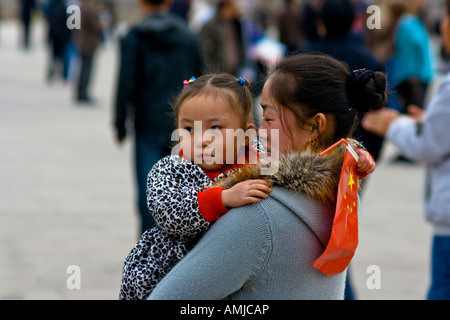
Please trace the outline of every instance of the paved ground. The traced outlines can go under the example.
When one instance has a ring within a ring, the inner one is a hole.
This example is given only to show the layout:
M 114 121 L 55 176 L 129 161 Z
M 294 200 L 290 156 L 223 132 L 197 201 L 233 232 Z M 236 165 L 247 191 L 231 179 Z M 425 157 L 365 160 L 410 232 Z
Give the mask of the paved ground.
M 136 241 L 137 222 L 134 207 L 134 192 L 130 142 L 120 148 L 114 142 L 110 123 L 116 64 L 116 50 L 110 46 L 101 50 L 97 57 L 92 92 L 97 99 L 96 107 L 81 107 L 72 103 L 72 86 L 59 83 L 48 84 L 45 80 L 47 60 L 42 29 L 34 30 L 33 49 L 27 53 L 19 49 L 17 24 L 13 22 L 2 22 L 0 29 L 0 299 L 116 299 L 120 283 L 122 261 Z M 422 299 L 426 296 L 429 274 L 430 228 L 423 218 L 421 199 L 423 168 L 417 165 L 393 165 L 389 161 L 396 151 L 388 144 L 381 162 L 368 184 L 362 199 L 364 209 L 360 233 L 360 246 L 352 266 L 351 274 L 358 299 Z M 67 268 L 74 265 L 80 268 L 80 289 L 69 289 L 73 273 L 67 273 Z M 370 289 L 367 283 L 374 284 L 370 266 L 378 266 L 380 273 L 380 289 Z

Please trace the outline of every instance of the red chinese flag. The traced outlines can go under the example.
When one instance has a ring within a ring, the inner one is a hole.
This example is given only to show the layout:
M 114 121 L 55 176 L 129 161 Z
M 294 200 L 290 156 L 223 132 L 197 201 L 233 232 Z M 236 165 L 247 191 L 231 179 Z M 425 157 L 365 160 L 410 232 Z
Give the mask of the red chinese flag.
M 357 198 L 357 171 L 356 169 L 358 157 L 354 150 L 348 144 L 346 140 L 342 140 L 322 153 L 323 154 L 340 143 L 345 142 L 347 146 L 339 183 L 335 216 L 329 242 L 325 250 L 320 257 L 310 264 L 315 268 L 328 276 L 333 276 L 341 273 L 346 269 L 354 255 L 358 244 L 358 214 L 357 209 L 358 205 Z

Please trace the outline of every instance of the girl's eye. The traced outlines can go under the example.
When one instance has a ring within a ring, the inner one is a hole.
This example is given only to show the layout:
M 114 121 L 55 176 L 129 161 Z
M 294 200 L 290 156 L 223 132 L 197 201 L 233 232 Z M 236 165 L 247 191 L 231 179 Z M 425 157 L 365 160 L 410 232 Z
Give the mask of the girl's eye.
M 219 126 L 212 126 L 211 129 L 214 130 L 219 130 L 222 128 Z
M 263 117 L 263 121 L 270 122 L 272 121 L 272 119 L 265 117 Z
M 195 131 L 194 130 L 192 127 L 185 127 L 184 129 L 191 133 Z

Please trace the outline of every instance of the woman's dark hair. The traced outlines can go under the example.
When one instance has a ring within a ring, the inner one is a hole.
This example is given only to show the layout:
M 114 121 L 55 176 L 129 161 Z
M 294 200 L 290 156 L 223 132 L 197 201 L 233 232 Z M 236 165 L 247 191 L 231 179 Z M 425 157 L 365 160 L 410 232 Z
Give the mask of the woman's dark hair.
M 212 74 L 204 75 L 191 82 L 186 85 L 172 105 L 175 117 L 175 125 L 177 128 L 179 110 L 184 101 L 189 98 L 199 95 L 212 95 L 220 99 L 228 99 L 233 109 L 242 119 L 242 124 L 243 128 L 247 123 L 253 123 L 253 99 L 252 94 L 249 88 L 250 84 L 243 78 L 239 78 L 227 73 L 219 73 L 217 74 Z
M 295 115 L 298 124 L 302 129 L 313 131 L 318 128 L 307 120 L 319 113 L 332 116 L 334 123 L 334 132 L 329 136 L 320 135 L 318 147 L 328 146 L 342 138 L 351 138 L 359 120 L 358 114 L 373 110 L 378 110 L 385 106 L 387 99 L 386 89 L 387 85 L 386 76 L 381 72 L 366 71 L 364 70 L 352 71 L 344 64 L 327 55 L 321 54 L 300 54 L 284 58 L 275 67 L 270 77 L 270 91 L 272 96 L 282 109 L 291 111 Z

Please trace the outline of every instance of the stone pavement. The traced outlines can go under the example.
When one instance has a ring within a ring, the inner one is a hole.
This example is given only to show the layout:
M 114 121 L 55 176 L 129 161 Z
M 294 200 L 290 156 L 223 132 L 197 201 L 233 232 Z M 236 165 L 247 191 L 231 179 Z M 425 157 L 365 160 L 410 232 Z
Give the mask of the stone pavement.
M 91 94 L 98 100 L 95 106 L 80 106 L 72 103 L 73 89 L 71 84 L 54 83 L 49 84 L 45 81 L 47 57 L 42 26 L 38 24 L 33 33 L 33 48 L 28 52 L 21 51 L 18 44 L 18 26 L 16 22 L 2 21 L 0 28 L 0 299 L 117 299 L 123 260 L 136 241 L 137 221 L 134 206 L 134 189 L 130 140 L 122 147 L 116 146 L 111 129 L 111 114 L 117 64 L 115 47 L 108 45 L 97 55 Z M 424 299 L 429 279 L 430 226 L 423 220 L 421 191 L 423 180 L 423 168 L 418 165 L 394 165 L 389 161 L 396 152 L 391 145 L 387 145 L 381 162 L 369 181 L 362 198 L 363 214 L 360 233 L 360 245 L 351 268 L 351 276 L 358 299 Z M 380 273 L 380 288 L 370 289 L 367 282 L 373 274 L 369 266 L 378 266 Z M 67 272 L 69 266 L 76 266 L 80 270 L 79 288 L 71 288 L 74 273 Z

